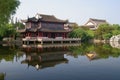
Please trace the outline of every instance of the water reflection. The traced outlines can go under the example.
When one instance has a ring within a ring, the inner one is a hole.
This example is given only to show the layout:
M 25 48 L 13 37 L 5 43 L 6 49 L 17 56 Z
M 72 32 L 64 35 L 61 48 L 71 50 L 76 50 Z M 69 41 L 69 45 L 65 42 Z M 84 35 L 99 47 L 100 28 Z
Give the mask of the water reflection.
M 81 56 L 85 56 L 90 60 L 100 59 L 102 58 L 106 59 L 110 57 L 119 57 L 120 55 L 120 49 L 111 47 L 109 44 L 82 44 L 79 46 L 69 46 L 69 47 L 65 45 L 66 46 L 60 46 L 60 45 L 58 46 L 52 45 L 52 47 L 47 47 L 51 45 L 44 45 L 44 47 L 43 48 L 39 46 L 35 47 L 37 46 L 30 46 L 30 45 L 25 47 L 25 46 L 18 47 L 14 46 L 6 47 L 8 46 L 4 47 L 0 46 L 0 61 L 4 60 L 7 61 L 13 61 L 15 59 L 16 61 L 20 59 L 24 54 L 26 57 L 26 59 L 21 63 L 27 63 L 32 65 L 33 64 L 29 62 L 35 62 L 36 60 L 36 65 L 39 64 L 40 64 L 46 61 L 50 61 L 49 59 L 54 59 L 52 60 L 51 61 L 66 60 L 67 63 L 67 61 L 64 57 L 65 54 L 72 56 L 76 58 L 81 55 Z M 47 58 L 45 59 L 47 60 L 43 61 L 45 57 Z
M 70 45 L 72 44 L 67 45 L 65 44 L 63 45 L 50 45 L 52 46 L 48 45 L 26 45 L 22 46 L 22 50 L 26 53 L 26 59 L 21 62 L 23 64 L 28 64 L 28 66 L 32 66 L 36 68 L 37 70 L 40 69 L 48 67 L 54 67 L 54 66 L 62 63 L 66 63 L 64 64 L 68 63 L 68 60 L 65 58 L 64 57 L 65 54 L 70 53 L 68 49 L 68 46 L 75 46 L 75 44 Z M 80 44 L 76 44 L 76 46 L 78 45 Z
M 64 57 L 65 52 L 48 52 L 46 53 L 39 53 L 41 54 L 37 53 L 32 53 L 26 54 L 26 59 L 21 62 L 23 64 L 28 64 L 28 66 L 32 66 L 36 68 L 37 70 L 40 69 L 41 69 L 49 67 L 53 67 L 58 64 L 65 63 L 67 63 L 69 61 L 65 58 Z
M 38 77 L 43 80 L 48 80 L 48 78 L 43 74 L 49 74 L 52 76 L 56 76 L 62 80 L 70 80 L 77 77 L 77 78 L 79 78 L 74 80 L 79 80 L 81 79 L 86 80 L 86 73 L 89 77 L 91 74 L 89 73 L 93 73 L 98 76 L 104 73 L 108 76 L 108 72 L 109 74 L 111 72 L 110 70 L 113 70 L 114 74 L 111 75 L 118 74 L 114 71 L 120 71 L 118 70 L 120 69 L 115 67 L 120 65 L 117 63 L 119 63 L 120 53 L 120 49 L 111 47 L 110 44 L 89 44 L 85 43 L 87 44 L 81 44 L 77 46 L 73 45 L 74 46 L 60 45 L 56 45 L 49 47 L 47 47 L 51 45 L 43 45 L 43 47 L 39 45 L 40 46 L 35 45 L 19 46 L 14 46 L 14 45 L 7 47 L 9 46 L 0 46 L 0 80 L 4 80 L 6 77 L 6 80 L 34 80 L 30 78 L 37 77 Z M 52 71 L 57 74 L 53 74 L 55 75 L 50 74 L 51 72 L 50 67 L 55 68 Z M 106 72 L 100 72 L 101 70 L 105 71 L 106 70 L 109 69 L 107 74 Z M 113 61 L 114 65 L 114 70 L 113 69 L 113 65 L 111 65 L 111 61 Z M 51 77 L 51 79 L 49 80 L 52 80 L 56 77 Z M 93 79 L 94 80 L 92 75 L 92 77 L 89 79 Z M 118 61 L 118 62 L 115 62 L 117 59 Z M 43 79 L 40 77 L 44 77 Z M 111 79 L 107 77 L 109 80 Z M 13 76 L 16 75 L 17 73 L 17 76 Z M 107 76 L 102 75 L 105 77 Z M 61 71 L 62 69 L 63 71 L 63 72 Z M 64 73 L 65 75 L 65 76 L 63 75 Z M 89 80 L 88 77 L 87 80 Z M 105 64 L 108 63 L 107 65 Z M 74 76 L 69 76 L 72 75 Z M 98 65 L 99 63 L 99 67 Z M 66 77 L 67 75 L 67 79 Z
M 90 61 L 93 60 L 99 59 L 99 55 L 95 52 L 91 51 L 92 52 L 87 52 L 86 55 L 87 57 Z
M 117 42 L 113 41 L 115 42 L 111 41 L 110 40 L 110 45 L 114 48 L 119 48 L 120 50 L 120 40 Z
M 79 47 L 70 47 L 69 50 L 73 53 L 71 54 L 75 57 L 76 57 L 80 56 L 78 55 L 85 56 L 90 60 L 105 59 L 110 58 L 108 57 L 112 57 L 116 58 L 120 56 L 120 49 L 111 47 L 109 44 L 83 44 Z
M 0 80 L 5 80 L 5 75 L 7 74 L 3 73 L 0 73 Z

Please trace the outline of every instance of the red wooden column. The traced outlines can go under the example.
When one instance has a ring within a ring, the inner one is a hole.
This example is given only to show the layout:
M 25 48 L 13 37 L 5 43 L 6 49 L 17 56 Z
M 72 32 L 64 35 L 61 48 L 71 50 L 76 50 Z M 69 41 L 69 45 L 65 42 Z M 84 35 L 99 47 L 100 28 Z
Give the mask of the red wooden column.
M 62 35 L 64 40 L 64 33 Z
M 29 37 L 32 37 L 32 33 L 29 33 Z
M 63 32 L 62 34 L 63 39 L 64 37 Z
M 41 37 L 41 33 L 39 31 L 38 33 L 38 37 Z
M 57 33 L 57 37 L 59 37 L 58 34 L 60 33 Z
M 26 36 L 29 37 L 29 34 L 28 31 Z
M 64 33 L 64 38 L 66 38 L 66 33 Z
M 55 39 L 57 37 L 57 33 L 55 33 Z
M 51 38 L 51 33 L 49 33 L 49 38 Z
M 42 32 L 39 32 L 39 37 L 42 37 Z
M 25 34 L 25 37 L 27 37 L 27 31 Z
M 27 37 L 27 31 L 25 34 L 25 37 Z
M 51 33 L 48 33 L 48 38 L 52 37 L 51 36 Z
M 66 33 L 66 38 L 68 38 L 68 33 Z
M 65 32 L 64 34 L 64 39 L 65 37 Z
M 41 34 L 41 37 L 43 37 L 43 31 Z
M 30 37 L 30 33 L 28 31 L 28 37 Z
M 29 32 L 27 32 L 27 37 L 29 37 Z
M 67 33 L 65 33 L 65 38 L 67 38 Z
M 26 37 L 26 33 L 23 33 L 23 37 L 25 38 Z

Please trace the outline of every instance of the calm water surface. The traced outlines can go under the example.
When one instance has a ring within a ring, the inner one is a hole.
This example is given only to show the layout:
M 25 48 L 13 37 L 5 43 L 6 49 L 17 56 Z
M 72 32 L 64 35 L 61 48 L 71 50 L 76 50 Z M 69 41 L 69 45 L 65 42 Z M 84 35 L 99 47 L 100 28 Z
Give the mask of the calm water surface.
M 37 47 L 18 47 L 12 46 L 8 47 L 4 46 L 0 46 L 0 80 L 120 80 L 120 49 L 116 48 L 112 48 L 109 44 L 81 44 L 80 46 L 68 47 L 67 46 L 61 47 L 49 47 L 45 48 Z

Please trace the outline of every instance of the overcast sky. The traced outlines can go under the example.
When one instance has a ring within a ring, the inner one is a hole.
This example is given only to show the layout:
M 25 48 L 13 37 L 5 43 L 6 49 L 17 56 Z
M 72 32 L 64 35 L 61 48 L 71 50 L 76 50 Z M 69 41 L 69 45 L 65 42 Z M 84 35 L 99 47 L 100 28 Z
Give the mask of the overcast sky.
M 14 16 L 19 18 L 17 19 L 26 19 L 28 16 L 31 17 L 35 16 L 36 13 L 52 15 L 56 16 L 56 17 L 64 20 L 68 19 L 71 22 L 75 22 L 79 24 L 80 25 L 85 24 L 88 20 L 89 18 L 106 19 L 109 23 L 114 24 L 120 24 L 120 0 L 20 0 L 21 4 L 18 9 L 16 15 Z

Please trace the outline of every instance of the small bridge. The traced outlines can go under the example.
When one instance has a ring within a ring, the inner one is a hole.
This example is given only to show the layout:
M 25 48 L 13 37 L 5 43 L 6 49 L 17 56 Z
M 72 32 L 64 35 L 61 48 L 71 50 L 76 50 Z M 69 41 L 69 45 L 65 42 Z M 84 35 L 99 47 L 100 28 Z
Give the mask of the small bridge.
M 119 35 L 113 36 L 110 38 L 110 44 L 112 47 L 119 48 L 120 50 L 120 33 Z

